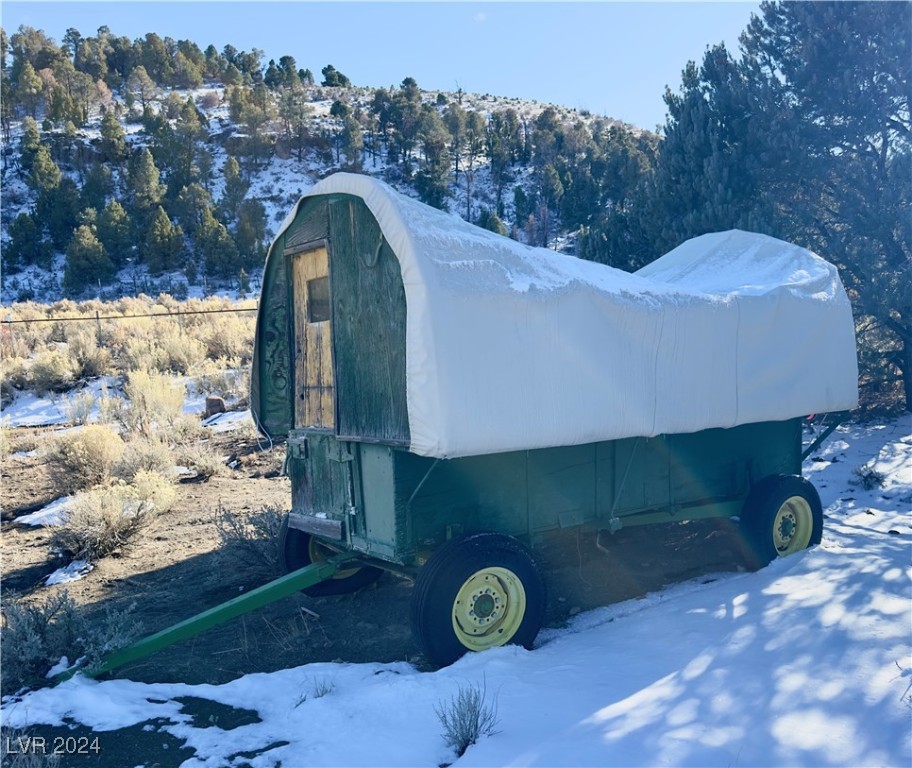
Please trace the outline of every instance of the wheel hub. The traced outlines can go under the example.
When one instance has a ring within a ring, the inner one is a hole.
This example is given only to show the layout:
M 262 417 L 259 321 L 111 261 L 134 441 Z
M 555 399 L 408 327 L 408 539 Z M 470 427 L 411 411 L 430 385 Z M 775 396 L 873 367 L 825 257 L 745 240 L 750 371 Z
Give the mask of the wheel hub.
M 472 650 L 481 650 L 507 643 L 517 631 L 525 613 L 525 591 L 520 580 L 513 572 L 504 568 L 492 567 L 478 571 L 467 579 L 458 592 L 453 604 L 452 619 L 456 635 L 464 646 Z
M 775 517 L 773 527 L 773 539 L 777 552 L 780 556 L 790 554 L 805 549 L 809 544 L 813 526 L 813 515 L 809 503 L 802 496 L 792 496 L 783 502 Z

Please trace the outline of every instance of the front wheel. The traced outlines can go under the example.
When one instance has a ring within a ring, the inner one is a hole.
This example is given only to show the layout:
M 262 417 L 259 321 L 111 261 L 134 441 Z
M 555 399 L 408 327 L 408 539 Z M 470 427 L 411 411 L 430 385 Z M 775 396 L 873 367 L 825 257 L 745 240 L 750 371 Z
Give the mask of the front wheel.
M 282 523 L 279 534 L 279 562 L 282 572 L 287 574 L 332 556 L 335 552 L 321 543 L 317 538 L 311 534 L 289 527 L 287 515 Z M 368 566 L 340 570 L 331 578 L 300 591 L 312 597 L 320 597 L 352 593 L 376 581 L 384 572 L 380 569 Z
M 742 526 L 752 553 L 756 557 L 758 566 L 766 565 L 778 557 L 786 556 L 820 543 L 822 536 L 823 520 L 822 507 L 818 493 L 809 481 L 797 475 L 778 475 L 765 478 L 753 487 L 745 503 L 742 515 Z
M 418 574 L 412 598 L 412 623 L 415 636 L 429 661 L 436 666 L 447 666 L 469 651 L 480 651 L 510 643 L 530 648 L 543 622 L 545 605 L 544 582 L 532 556 L 516 539 L 499 534 L 482 533 L 468 535 L 450 541 L 436 552 Z

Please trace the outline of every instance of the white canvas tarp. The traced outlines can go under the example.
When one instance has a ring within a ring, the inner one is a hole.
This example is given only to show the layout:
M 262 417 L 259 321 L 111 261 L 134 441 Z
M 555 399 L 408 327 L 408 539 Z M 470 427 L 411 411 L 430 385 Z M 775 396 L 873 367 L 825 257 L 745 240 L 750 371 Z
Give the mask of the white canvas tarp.
M 835 268 L 809 251 L 767 236 L 738 231 L 710 234 L 690 240 L 635 274 L 522 244 L 486 231 L 399 194 L 381 182 L 362 175 L 336 174 L 317 184 L 306 196 L 343 193 L 363 198 L 400 262 L 407 303 L 406 362 L 408 414 L 412 452 L 433 457 L 454 457 L 731 426 L 851 408 L 857 401 L 857 368 L 852 310 Z

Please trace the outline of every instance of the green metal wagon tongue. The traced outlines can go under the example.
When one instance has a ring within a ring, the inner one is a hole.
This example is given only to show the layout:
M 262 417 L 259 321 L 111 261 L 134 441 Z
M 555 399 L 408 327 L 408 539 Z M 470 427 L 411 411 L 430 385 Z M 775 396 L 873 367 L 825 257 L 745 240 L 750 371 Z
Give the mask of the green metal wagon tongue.
M 149 636 L 105 656 L 98 665 L 90 669 L 73 668 L 54 677 L 54 682 L 61 682 L 80 672 L 95 677 L 119 667 L 146 657 L 173 644 L 193 637 L 211 628 L 238 616 L 260 608 L 331 578 L 340 571 L 350 567 L 358 561 L 354 553 L 342 553 L 310 565 L 288 574 Z

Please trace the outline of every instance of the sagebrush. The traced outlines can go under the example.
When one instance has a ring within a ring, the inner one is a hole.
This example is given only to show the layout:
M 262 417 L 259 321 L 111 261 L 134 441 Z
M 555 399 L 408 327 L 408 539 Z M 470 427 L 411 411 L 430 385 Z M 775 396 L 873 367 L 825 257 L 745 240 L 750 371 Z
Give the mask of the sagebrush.
M 114 467 L 123 455 L 125 448 L 122 438 L 112 429 L 103 425 L 88 425 L 77 430 L 69 431 L 56 437 L 51 441 L 47 451 L 49 465 L 52 476 L 58 486 L 68 493 L 106 483 L 112 478 Z
M 251 569 L 262 573 L 266 576 L 280 576 L 279 560 L 279 534 L 286 511 L 274 507 L 266 506 L 254 512 L 235 512 L 224 507 L 220 504 L 216 511 L 215 522 L 223 547 L 232 549 Z
M 72 501 L 64 523 L 53 530 L 51 545 L 74 559 L 96 560 L 119 549 L 150 522 L 157 514 L 167 511 L 174 504 L 177 494 L 172 482 L 167 478 L 145 470 L 139 470 L 130 485 L 121 481 L 109 487 L 99 487 L 77 494 Z
M 82 668 L 93 669 L 106 653 L 126 645 L 139 635 L 142 626 L 132 617 L 134 606 L 119 611 L 108 606 L 101 617 L 89 617 L 76 604 L 64 589 L 40 602 L 30 602 L 5 595 L 2 608 L 2 632 L 0 636 L 3 663 L 0 667 L 0 678 L 4 695 L 13 693 L 25 686 L 38 686 L 48 684 L 47 672 L 65 656 L 71 665 L 79 661 Z
M 460 758 L 470 746 L 477 743 L 480 738 L 498 733 L 497 727 L 498 723 L 496 695 L 490 705 L 487 701 L 486 685 L 460 685 L 456 695 L 447 702 L 442 702 L 435 706 L 435 712 L 443 728 L 443 736 L 447 745 L 455 750 Z

